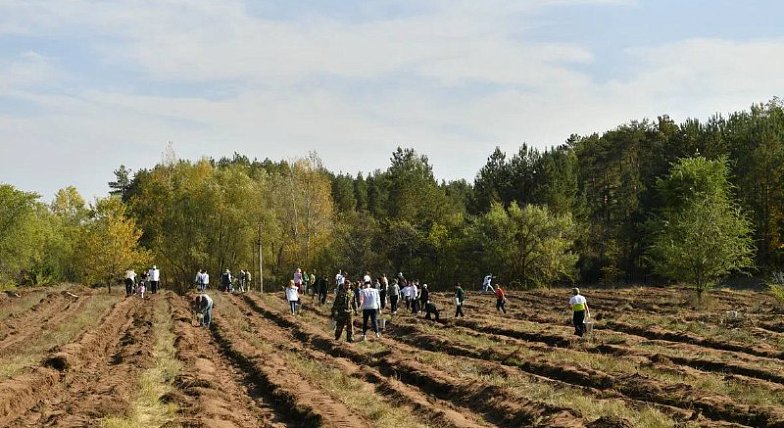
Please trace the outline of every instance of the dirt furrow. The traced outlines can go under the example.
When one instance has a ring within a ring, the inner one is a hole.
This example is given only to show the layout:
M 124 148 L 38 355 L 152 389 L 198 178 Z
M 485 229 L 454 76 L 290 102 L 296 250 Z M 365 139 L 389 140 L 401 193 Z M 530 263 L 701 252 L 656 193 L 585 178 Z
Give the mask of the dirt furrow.
M 771 363 L 778 359 L 773 359 L 764 352 L 739 352 L 732 349 L 749 349 L 744 346 L 735 347 L 731 344 L 707 348 L 686 341 L 677 341 L 657 339 L 649 339 L 642 334 L 638 335 L 617 330 L 618 334 L 629 336 L 623 341 L 627 343 L 626 347 L 614 346 L 616 352 L 623 348 L 627 349 L 623 355 L 633 355 L 659 359 L 662 355 L 673 363 L 707 371 L 729 373 L 784 384 L 784 373 L 779 373 L 759 367 L 759 363 Z M 528 331 L 505 327 L 497 323 L 509 323 L 502 318 L 478 317 L 470 320 L 453 319 L 443 322 L 470 329 L 478 333 L 492 334 L 530 342 L 536 342 L 563 348 L 573 347 L 575 339 L 572 334 L 561 329 L 562 333 L 556 333 L 552 327 L 548 330 Z M 632 344 L 642 344 L 641 339 L 650 340 L 649 344 L 658 344 L 662 346 L 662 353 L 638 348 L 631 348 Z M 606 352 L 602 349 L 585 343 L 583 347 L 586 352 Z M 676 355 L 666 350 L 682 348 L 683 354 L 700 355 L 697 357 Z M 726 362 L 717 357 L 726 355 L 730 358 Z M 715 354 L 716 358 L 707 358 Z M 600 331 L 604 328 L 595 327 Z M 547 324 L 542 322 L 544 328 Z
M 53 292 L 48 294 L 40 301 L 28 310 L 18 314 L 13 314 L 0 323 L 0 350 L 5 346 L 5 342 L 12 339 L 16 336 L 22 334 L 27 330 L 34 329 L 37 324 L 56 314 L 57 310 L 67 306 L 71 301 L 76 300 L 59 292 Z
M 675 407 L 679 407 L 685 410 L 696 409 L 712 419 L 759 427 L 784 425 L 784 412 L 770 406 L 745 405 L 737 403 L 730 397 L 714 394 L 709 397 L 687 384 L 659 381 L 638 373 L 619 375 L 614 375 L 586 367 L 565 367 L 551 362 L 544 358 L 516 358 L 514 354 L 500 353 L 492 349 L 480 349 L 464 343 L 457 344 L 443 337 L 425 333 L 412 325 L 395 327 L 396 336 L 406 342 L 424 349 L 434 350 L 484 360 L 488 359 L 515 366 L 525 371 L 574 384 L 606 391 L 615 391 L 633 399 Z
M 60 387 L 68 372 L 76 373 L 92 371 L 98 362 L 95 357 L 107 354 L 111 348 L 119 339 L 119 334 L 129 322 L 129 315 L 134 308 L 134 302 L 129 299 L 114 304 L 101 318 L 101 323 L 95 328 L 84 331 L 76 341 L 62 346 L 45 358 L 41 365 L 30 372 L 19 375 L 0 384 L 0 426 L 6 426 L 11 421 L 29 412 L 38 412 L 46 407 L 46 401 L 52 398 L 53 391 Z
M 39 307 L 33 309 L 35 316 L 17 319 L 9 327 L 8 331 L 0 341 L 0 356 L 11 353 L 26 341 L 30 340 L 43 332 L 54 328 L 60 324 L 66 321 L 81 310 L 91 296 L 91 294 L 80 294 L 80 297 L 74 298 L 70 296 L 56 298 L 51 300 L 48 298 L 41 302 L 47 302 L 45 308 Z
M 276 410 L 302 426 L 366 427 L 371 425 L 351 412 L 346 406 L 331 399 L 301 378 L 298 373 L 289 366 L 286 360 L 276 353 L 261 352 L 246 341 L 230 327 L 229 323 L 219 313 L 215 318 L 212 331 L 223 352 L 248 373 L 248 380 L 267 393 Z
M 258 393 L 245 390 L 243 375 L 228 366 L 207 329 L 193 326 L 193 319 L 187 304 L 180 298 L 170 293 L 166 293 L 172 312 L 174 323 L 173 329 L 176 336 L 175 345 L 177 357 L 183 364 L 182 370 L 175 380 L 177 392 L 168 397 L 179 405 L 181 415 L 179 422 L 184 427 L 194 428 L 211 427 L 219 428 L 238 427 L 242 428 L 267 427 L 282 427 L 287 425 L 276 414 L 273 408 Z
M 457 344 L 439 335 L 430 335 L 422 332 L 416 325 L 420 324 L 437 325 L 414 317 L 397 317 L 394 322 L 403 326 L 391 327 L 396 339 L 420 348 L 436 352 L 446 352 L 452 355 L 472 358 L 480 361 L 491 360 L 499 361 L 503 364 L 512 365 L 532 374 L 595 390 L 608 392 L 615 391 L 631 401 L 657 403 L 661 405 L 660 410 L 679 418 L 694 416 L 690 410 L 695 401 L 691 395 L 667 397 L 657 400 L 637 388 L 637 384 L 642 382 L 653 391 L 687 389 L 692 389 L 688 384 L 663 384 L 653 379 L 624 376 L 614 376 L 587 368 L 567 368 L 550 363 L 547 359 L 532 361 L 529 357 L 519 361 L 511 355 L 500 354 L 491 349 L 480 349 L 464 344 Z M 698 410 L 720 422 L 725 421 L 747 425 L 766 426 L 774 425 L 780 416 L 770 408 L 759 406 L 751 406 L 736 408 L 723 412 L 720 405 L 709 402 L 702 403 L 697 401 L 695 406 Z M 531 338 L 542 339 L 536 336 L 529 336 L 526 331 L 524 335 L 517 335 L 518 345 L 531 349 L 531 344 L 525 342 Z M 538 341 L 558 345 L 566 345 L 559 336 L 550 336 L 552 340 Z M 473 334 L 494 340 L 503 339 L 503 337 L 492 338 L 491 334 L 470 330 Z M 461 324 L 476 328 L 477 322 L 458 320 L 457 324 Z M 758 414 L 758 416 L 740 417 L 741 412 Z M 325 316 L 319 308 L 309 308 L 321 316 Z M 548 352 L 547 346 L 538 350 L 544 355 Z M 731 403 L 729 397 L 724 397 L 724 402 Z
M 587 422 L 570 410 L 510 395 L 505 389 L 482 382 L 475 381 L 467 383 L 446 373 L 415 361 L 410 355 L 405 355 L 396 350 L 380 355 L 368 355 L 353 347 L 336 344 L 327 333 L 302 323 L 296 323 L 270 310 L 256 296 L 246 297 L 253 308 L 263 316 L 274 321 L 283 327 L 290 328 L 300 340 L 334 356 L 346 357 L 358 364 L 365 364 L 377 367 L 382 374 L 396 377 L 408 384 L 415 385 L 431 395 L 451 401 L 457 405 L 467 407 L 473 411 L 484 415 L 487 420 L 502 426 L 553 426 L 570 427 L 585 426 Z M 397 343 L 388 339 L 381 339 L 386 343 Z
M 72 427 L 101 426 L 102 417 L 126 414 L 137 390 L 137 380 L 141 372 L 153 365 L 152 357 L 153 337 L 153 302 L 134 299 L 134 307 L 122 329 L 116 336 L 117 340 L 109 346 L 92 353 L 90 370 L 68 370 L 60 387 L 37 411 L 23 418 L 19 426 Z
M 654 326 L 644 327 L 616 321 L 606 321 L 603 326 L 597 326 L 598 329 L 605 328 L 620 332 L 653 340 L 684 343 L 712 349 L 750 354 L 756 356 L 775 359 L 784 359 L 784 352 L 779 351 L 769 345 L 750 346 L 742 344 L 726 341 L 722 341 L 701 337 L 688 332 L 674 331 L 670 331 Z
M 416 348 L 436 352 L 445 352 L 457 358 L 464 357 L 479 363 L 497 364 L 516 368 L 533 377 L 565 387 L 577 387 L 599 399 L 618 399 L 626 401 L 631 408 L 638 408 L 644 406 L 654 407 L 676 419 L 685 420 L 692 418 L 701 419 L 703 424 L 714 426 L 739 426 L 740 423 L 721 420 L 705 420 L 699 416 L 702 411 L 693 412 L 689 405 L 681 406 L 677 404 L 677 400 L 661 401 L 651 400 L 648 395 L 629 394 L 630 388 L 618 388 L 618 385 L 634 385 L 635 379 L 630 379 L 626 382 L 620 382 L 626 377 L 612 376 L 596 370 L 579 367 L 567 367 L 549 362 L 546 358 L 531 359 L 530 357 L 518 358 L 514 353 L 499 353 L 490 348 L 482 349 L 447 339 L 442 336 L 423 333 L 417 326 L 418 324 L 435 326 L 434 322 L 412 317 L 397 317 L 390 326 L 389 331 L 396 340 Z M 535 349 L 544 356 L 553 350 L 549 346 L 532 344 L 520 339 L 514 339 L 456 327 L 465 333 L 515 346 L 524 346 L 528 350 Z M 321 316 L 326 316 L 314 308 L 313 312 Z M 564 352 L 579 352 L 564 348 Z
M 336 366 L 345 373 L 353 377 L 358 378 L 371 385 L 383 399 L 395 407 L 400 406 L 405 406 L 425 424 L 429 426 L 450 427 L 479 427 L 486 426 L 465 416 L 471 412 L 464 408 L 458 408 L 440 400 L 435 399 L 393 378 L 384 376 L 376 369 L 367 365 L 357 364 L 342 357 L 332 357 L 304 346 L 296 339 L 291 336 L 291 330 L 280 326 L 272 320 L 255 313 L 254 302 L 245 295 L 244 299 L 233 298 L 234 303 L 240 306 L 243 312 L 247 312 L 250 321 L 258 331 L 274 333 L 266 335 L 268 339 L 288 337 L 285 341 L 280 342 L 276 345 L 287 348 L 293 352 L 306 354 L 324 364 Z

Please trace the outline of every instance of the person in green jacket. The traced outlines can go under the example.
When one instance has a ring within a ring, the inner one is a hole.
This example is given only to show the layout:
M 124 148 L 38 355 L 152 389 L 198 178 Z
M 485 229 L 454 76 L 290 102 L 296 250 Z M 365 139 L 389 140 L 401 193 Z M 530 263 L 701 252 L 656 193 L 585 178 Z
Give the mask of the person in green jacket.
M 461 283 L 456 283 L 455 288 L 455 298 L 456 310 L 455 317 L 464 317 L 464 314 L 462 310 L 463 303 L 465 299 L 465 293 L 460 284 Z
M 345 326 L 347 342 L 353 342 L 353 315 L 356 315 L 358 310 L 351 287 L 350 281 L 346 280 L 339 290 L 334 301 L 331 312 L 332 318 L 336 322 L 335 339 L 339 341 Z

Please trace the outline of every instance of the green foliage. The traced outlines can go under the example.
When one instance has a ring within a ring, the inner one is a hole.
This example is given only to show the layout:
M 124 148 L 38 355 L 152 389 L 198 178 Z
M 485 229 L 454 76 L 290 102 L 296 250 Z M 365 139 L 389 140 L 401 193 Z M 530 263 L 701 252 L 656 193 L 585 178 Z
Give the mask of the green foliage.
M 776 283 L 768 283 L 768 289 L 779 304 L 784 306 L 784 284 Z
M 130 268 L 145 266 L 149 261 L 149 253 L 138 245 L 141 232 L 137 227 L 134 220 L 127 217 L 125 205 L 117 198 L 98 199 L 92 208 L 89 222 L 81 229 L 78 244 L 79 249 L 75 258 L 75 263 L 85 283 L 89 285 L 98 284 L 106 285 L 111 292 L 111 285 L 122 277 L 124 271 Z
M 778 271 L 773 273 L 772 278 L 767 284 L 769 290 L 773 296 L 780 305 L 784 306 L 784 272 Z
M 525 288 L 548 286 L 555 280 L 573 278 L 577 255 L 572 252 L 575 228 L 571 215 L 552 215 L 546 207 L 530 205 L 520 208 L 514 201 L 507 210 L 500 203 L 494 203 L 487 214 L 478 219 L 474 238 L 485 251 L 485 265 L 495 272 L 500 273 L 501 281 L 508 283 L 517 279 Z
M 657 188 L 665 203 L 658 216 L 651 222 L 652 242 L 648 252 L 654 271 L 665 277 L 685 281 L 696 288 L 699 294 L 713 286 L 717 279 L 728 273 L 752 266 L 754 250 L 752 243 L 751 225 L 738 209 L 730 203 L 726 163 L 720 160 L 712 161 L 699 157 L 684 159 L 673 166 L 669 175 L 658 181 Z
M 256 241 L 261 237 L 265 277 L 287 278 L 297 265 L 307 270 L 391 273 L 401 270 L 438 288 L 456 281 L 474 285 L 489 270 L 500 273 L 505 281 L 531 286 L 571 276 L 575 264 L 581 280 L 607 282 L 647 280 L 652 275 L 699 283 L 701 289 L 727 273 L 753 264 L 778 270 L 784 263 L 784 107 L 779 99 L 724 117 L 717 115 L 703 122 L 691 118 L 679 124 L 666 116 L 627 123 L 602 133 L 569 137 L 562 146 L 540 149 L 524 144 L 509 155 L 496 147 L 473 181 L 436 182 L 429 159 L 408 147 L 393 151 L 387 169 L 336 175 L 325 170 L 316 155 L 293 161 L 252 160 L 239 153 L 216 160 L 178 161 L 170 148 L 161 164 L 134 172 L 120 165 L 109 185 L 111 194 L 127 206 L 129 215 L 143 232 L 139 239 L 170 280 L 189 284 L 197 268 L 216 273 L 229 266 L 232 270 L 257 267 Z M 0 185 L 0 283 L 44 283 L 57 280 L 82 280 L 76 268 L 80 238 L 96 223 L 75 188 L 63 188 L 49 207 L 39 202 L 38 196 Z M 534 269 L 528 266 L 528 250 L 543 252 L 542 259 L 565 261 Z M 561 230 L 557 243 L 532 250 L 527 246 L 551 240 L 549 232 Z M 537 229 L 533 226 L 556 222 L 551 229 Z M 759 247 L 755 254 L 749 248 L 750 239 Z
M 38 201 L 39 195 L 18 190 L 9 185 L 0 184 L 0 281 L 7 283 L 12 283 L 23 279 L 20 275 L 24 270 L 29 268 L 36 260 L 40 259 L 44 238 L 42 230 L 45 225 L 46 211 Z

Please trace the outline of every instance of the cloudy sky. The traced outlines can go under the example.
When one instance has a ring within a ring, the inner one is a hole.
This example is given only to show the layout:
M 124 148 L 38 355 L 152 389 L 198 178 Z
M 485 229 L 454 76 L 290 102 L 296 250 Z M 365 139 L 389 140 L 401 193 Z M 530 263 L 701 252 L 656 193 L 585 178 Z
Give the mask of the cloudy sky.
M 411 147 L 429 156 L 439 179 L 473 178 L 495 146 L 513 153 L 524 141 L 539 148 L 560 144 L 572 133 L 584 134 L 609 129 L 628 121 L 667 113 L 677 121 L 736 111 L 784 94 L 784 3 L 779 1 L 691 0 L 563 0 L 323 1 L 153 0 L 147 1 L 1 0 L 0 11 L 0 181 L 41 194 L 46 201 L 61 187 L 74 184 L 88 198 L 105 195 L 114 170 L 122 163 L 135 170 L 156 165 L 170 140 L 179 158 L 222 157 L 238 152 L 253 158 L 292 159 L 315 149 L 330 170 L 354 172 L 385 168 L 396 146 Z

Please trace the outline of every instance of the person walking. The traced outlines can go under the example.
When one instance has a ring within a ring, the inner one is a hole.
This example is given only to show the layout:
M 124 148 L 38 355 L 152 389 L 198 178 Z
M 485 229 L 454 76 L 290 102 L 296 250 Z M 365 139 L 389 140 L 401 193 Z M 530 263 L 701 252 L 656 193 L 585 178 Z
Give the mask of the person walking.
M 203 279 L 204 269 L 197 271 L 195 282 L 197 292 L 203 292 L 204 290 L 204 284 Z
M 250 270 L 246 269 L 245 272 L 245 286 L 246 286 L 245 290 L 242 291 L 244 292 L 249 291 L 251 287 L 252 281 L 252 276 Z
M 203 316 L 201 322 L 201 326 L 209 328 L 211 323 L 212 315 L 212 311 L 214 307 L 214 301 L 208 294 L 202 294 L 198 296 L 199 302 L 199 308 Z
M 355 303 L 355 304 L 358 308 L 360 304 L 360 292 L 361 288 L 359 287 L 363 286 L 359 280 L 353 284 L 353 295 Z
M 573 313 L 573 322 L 575 329 L 575 335 L 582 337 L 585 332 L 585 320 L 591 317 L 586 298 L 580 294 L 579 288 L 572 288 L 572 294 L 573 294 L 569 300 L 569 305 Z
M 418 315 L 420 310 L 419 301 L 420 289 L 416 286 L 418 285 L 416 281 L 413 281 L 409 292 L 411 303 L 411 310 L 412 314 Z
M 302 273 L 300 268 L 297 268 L 294 273 L 293 277 L 293 281 L 299 292 L 300 290 L 301 292 L 303 278 Z
M 402 293 L 403 298 L 406 309 L 406 310 L 410 310 L 410 296 L 411 284 L 407 283 L 403 283 L 406 284 L 403 286 Z
M 316 269 L 313 269 L 313 270 L 309 277 L 310 279 L 308 287 L 309 293 L 310 295 L 311 293 L 311 300 L 316 299 L 318 295 L 318 288 L 316 284 L 318 280 L 319 276 L 318 278 Z
M 292 316 L 296 315 L 297 307 L 299 303 L 299 290 L 297 287 L 295 281 L 291 280 L 288 287 L 285 290 L 286 298 L 289 304 L 291 313 Z
M 246 283 L 246 274 L 244 269 L 241 269 L 238 275 L 238 291 L 242 293 L 246 292 L 245 291 Z
M 222 291 L 227 292 L 231 292 L 232 290 L 232 281 L 233 279 L 230 271 L 227 267 L 223 273 L 222 272 L 221 279 L 221 287 Z
M 317 277 L 315 285 L 316 290 L 318 294 L 318 300 L 320 305 L 325 305 L 328 290 L 327 279 L 322 275 Z
M 391 314 L 396 316 L 398 307 L 398 303 L 400 296 L 400 288 L 397 279 L 394 279 L 388 290 L 389 295 L 390 307 Z
M 386 295 L 387 297 L 388 284 L 385 277 L 381 277 L 377 279 L 377 285 L 378 283 L 377 289 L 379 290 L 380 304 L 380 309 L 383 310 L 386 308 Z
M 420 304 L 420 308 L 426 309 L 426 306 L 429 300 L 429 294 L 428 285 L 424 283 L 420 292 L 419 300 Z
M 152 294 L 157 294 L 159 287 L 160 276 L 160 272 L 156 265 L 153 265 L 151 269 L 149 270 L 148 274 L 148 278 L 150 285 L 150 290 Z
M 367 323 L 369 318 L 377 338 L 380 337 L 377 318 L 380 305 L 380 298 L 378 290 L 370 285 L 369 283 L 365 283 L 363 288 L 360 292 L 360 305 L 363 315 L 363 328 L 362 332 L 363 340 L 366 340 L 366 333 L 368 328 Z
M 460 284 L 461 283 L 456 283 L 455 288 L 455 298 L 454 296 L 456 308 L 455 317 L 465 317 L 462 309 L 465 298 L 465 293 Z
M 348 281 L 344 281 L 337 293 L 331 311 L 332 319 L 336 322 L 335 335 L 335 340 L 340 340 L 344 327 L 346 330 L 346 336 L 347 342 L 353 342 L 353 315 L 357 315 L 357 307 L 354 301 L 352 292 L 350 288 L 352 284 Z
M 205 291 L 209 289 L 210 277 L 207 271 L 206 270 L 202 270 L 202 277 L 203 287 L 204 285 L 203 291 Z
M 489 274 L 484 277 L 482 287 L 482 292 L 488 292 L 492 293 L 494 292 L 494 288 L 491 284 L 493 278 L 492 274 Z
M 125 277 L 124 281 L 125 285 L 126 296 L 131 296 L 134 291 L 135 279 L 137 275 L 133 269 L 129 268 L 125 273 Z
M 502 288 L 500 284 L 498 284 L 495 290 L 495 294 L 497 299 L 496 306 L 497 311 L 502 312 L 506 315 L 505 303 L 506 305 L 507 300 L 505 296 L 505 292 Z

